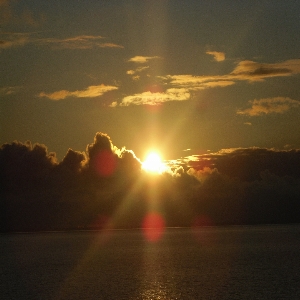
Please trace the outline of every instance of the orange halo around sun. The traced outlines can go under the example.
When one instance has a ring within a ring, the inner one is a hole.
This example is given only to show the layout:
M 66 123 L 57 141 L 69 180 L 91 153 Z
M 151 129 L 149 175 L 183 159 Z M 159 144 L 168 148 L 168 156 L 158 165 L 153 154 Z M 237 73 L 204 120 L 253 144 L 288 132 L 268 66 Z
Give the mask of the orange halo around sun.
M 166 166 L 162 161 L 161 157 L 160 156 L 157 152 L 153 151 L 152 151 L 150 152 L 149 152 L 144 162 L 142 162 L 142 169 L 146 171 L 147 172 L 155 174 L 159 174 L 165 171 L 166 171 Z

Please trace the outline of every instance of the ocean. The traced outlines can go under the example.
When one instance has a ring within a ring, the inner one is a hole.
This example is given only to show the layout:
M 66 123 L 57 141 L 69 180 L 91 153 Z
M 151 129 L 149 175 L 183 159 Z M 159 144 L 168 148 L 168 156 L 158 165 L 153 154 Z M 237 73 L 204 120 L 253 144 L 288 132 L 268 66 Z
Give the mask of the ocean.
M 159 232 L 146 232 L 140 229 L 125 230 L 56 232 L 0 234 L 0 299 L 7 299 L 188 299 L 300 299 L 300 225 L 266 225 L 264 226 L 236 226 L 189 228 L 164 228 Z

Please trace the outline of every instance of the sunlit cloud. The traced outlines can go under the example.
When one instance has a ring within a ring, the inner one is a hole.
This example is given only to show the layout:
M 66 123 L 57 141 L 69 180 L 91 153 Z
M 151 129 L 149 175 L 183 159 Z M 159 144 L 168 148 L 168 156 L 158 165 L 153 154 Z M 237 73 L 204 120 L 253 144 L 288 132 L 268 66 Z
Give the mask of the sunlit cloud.
M 186 88 L 190 90 L 200 90 L 209 88 L 222 87 L 230 86 L 235 84 L 235 81 L 231 80 L 227 80 L 230 78 L 226 76 L 204 76 L 182 75 L 169 75 L 165 77 L 161 77 L 166 81 L 170 83 L 169 84 L 180 87 L 180 86 Z
M 209 88 L 221 87 L 225 87 L 233 85 L 239 81 L 264 81 L 266 78 L 284 76 L 291 76 L 300 73 L 300 58 L 279 63 L 270 64 L 253 62 L 254 61 L 240 61 L 231 73 L 223 75 L 210 75 L 196 76 L 188 74 L 180 75 L 176 75 L 158 76 L 167 84 L 173 85 L 178 88 L 182 87 L 192 91 L 201 90 Z
M 101 48 L 122 48 L 123 50 L 124 46 L 112 43 L 100 43 L 96 45 L 99 46 Z
M 237 114 L 243 115 L 254 116 L 259 116 L 265 114 L 270 114 L 279 113 L 281 114 L 293 108 L 295 108 L 300 107 L 300 101 L 294 100 L 288 97 L 276 97 L 274 98 L 269 98 L 250 100 L 251 107 L 243 110 L 239 110 L 238 109 Z
M 131 58 L 127 61 L 129 62 L 140 63 L 146 63 L 150 60 L 157 59 L 161 59 L 161 57 L 157 56 L 136 56 Z
M 149 91 L 138 94 L 128 96 L 124 97 L 120 105 L 120 106 L 139 105 L 159 105 L 165 102 L 170 101 L 182 101 L 189 100 L 190 98 L 190 93 L 185 89 L 181 88 L 181 89 L 172 88 L 167 90 L 165 91 L 167 92 L 157 92 L 153 93 Z
M 42 92 L 37 96 L 41 97 L 45 97 L 52 100 L 62 100 L 68 97 L 87 98 L 92 98 L 96 97 L 101 96 L 105 93 L 113 90 L 117 90 L 119 88 L 115 86 L 107 86 L 103 84 L 96 86 L 89 86 L 87 89 L 83 90 L 72 91 L 62 90 L 47 94 L 47 93 Z
M 225 54 L 224 52 L 212 51 L 207 51 L 206 54 L 211 55 L 214 57 L 214 60 L 220 62 L 225 60 Z
M 201 85 L 199 88 L 200 89 L 212 88 L 219 87 L 226 87 L 232 85 L 236 84 L 235 83 L 234 81 L 224 80 L 219 80 L 221 81 L 216 81 L 206 82 L 202 84 Z M 195 89 L 197 89 L 196 87 Z
M 279 63 L 268 64 L 266 63 L 259 63 L 252 61 L 242 61 L 238 63 L 237 67 L 233 70 L 229 76 L 234 76 L 237 80 L 260 81 L 264 80 L 265 78 L 283 76 L 289 76 L 300 73 L 300 59 L 295 59 L 293 60 L 289 60 Z
M 134 74 L 142 72 L 144 71 L 150 68 L 148 67 L 150 66 L 145 66 L 143 67 L 139 67 L 133 70 L 128 70 L 126 73 L 126 74 L 131 75 L 136 75 Z
M 112 102 L 109 106 L 110 107 L 116 107 L 117 105 L 117 101 Z

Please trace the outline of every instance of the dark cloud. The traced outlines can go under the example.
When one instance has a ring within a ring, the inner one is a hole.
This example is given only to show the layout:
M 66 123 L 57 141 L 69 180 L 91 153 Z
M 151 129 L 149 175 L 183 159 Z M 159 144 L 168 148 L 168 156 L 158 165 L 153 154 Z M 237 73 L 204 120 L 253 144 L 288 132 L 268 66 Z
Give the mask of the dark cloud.
M 86 150 L 88 157 L 88 161 L 89 169 L 95 172 L 101 176 L 109 176 L 113 175 L 116 171 L 117 167 L 118 157 L 113 151 L 113 145 L 111 140 L 109 136 L 105 134 L 98 132 L 94 139 L 94 143 L 88 145 Z
M 52 230 L 76 228 L 129 227 L 140 227 L 147 213 L 159 214 L 166 226 L 199 226 L 204 223 L 212 225 L 225 224 L 243 224 L 299 222 L 300 208 L 300 150 L 281 150 L 254 148 L 224 149 L 216 153 L 191 156 L 183 160 L 177 165 L 172 161 L 173 168 L 159 175 L 147 174 L 141 168 L 141 163 L 131 150 L 116 148 L 107 134 L 97 132 L 92 144 L 87 145 L 86 154 L 69 149 L 62 161 L 58 162 L 54 153 L 48 153 L 46 145 L 16 142 L 2 145 L 0 149 L 0 178 L 1 182 L 0 201 L 0 231 Z
M 291 176 L 300 177 L 300 149 L 286 150 L 280 150 L 252 147 L 254 148 L 246 148 L 224 149 L 216 153 L 198 155 L 195 160 L 188 163 L 197 170 L 202 169 L 205 167 L 217 168 L 220 173 L 246 181 L 256 180 L 260 178 L 260 172 L 267 170 L 279 176 Z
M 36 144 L 32 145 L 28 140 L 26 143 L 14 142 L 10 144 L 5 144 L 1 146 L 0 155 L 1 174 L 1 178 L 5 184 L 3 185 L 4 189 L 16 188 L 25 189 L 30 186 L 44 180 L 52 169 L 57 165 L 57 161 L 55 153 L 48 153 L 47 146 L 40 144 Z
M 63 159 L 60 164 L 60 166 L 67 168 L 73 172 L 77 173 L 81 171 L 84 163 L 87 159 L 85 153 L 80 153 L 82 152 L 75 151 L 69 148 L 67 152 L 67 153 Z

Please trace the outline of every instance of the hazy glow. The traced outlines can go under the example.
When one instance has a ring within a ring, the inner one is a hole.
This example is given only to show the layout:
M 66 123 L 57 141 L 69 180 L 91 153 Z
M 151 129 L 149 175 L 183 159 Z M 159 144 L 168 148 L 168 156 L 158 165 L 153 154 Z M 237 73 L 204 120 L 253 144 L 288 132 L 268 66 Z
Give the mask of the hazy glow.
M 151 153 L 150 151 L 145 160 L 142 164 L 142 168 L 146 171 L 152 173 L 161 173 L 165 171 L 166 170 L 166 166 L 162 161 L 160 155 L 156 152 L 152 151 Z

